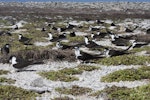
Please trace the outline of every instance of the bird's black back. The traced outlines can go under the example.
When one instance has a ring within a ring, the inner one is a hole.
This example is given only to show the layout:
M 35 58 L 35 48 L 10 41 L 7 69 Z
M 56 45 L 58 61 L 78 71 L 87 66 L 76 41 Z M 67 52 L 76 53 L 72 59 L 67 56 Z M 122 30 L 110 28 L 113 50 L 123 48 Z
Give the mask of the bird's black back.
M 9 47 L 8 49 L 6 46 L 6 45 L 1 48 L 1 53 L 6 55 L 10 53 Z

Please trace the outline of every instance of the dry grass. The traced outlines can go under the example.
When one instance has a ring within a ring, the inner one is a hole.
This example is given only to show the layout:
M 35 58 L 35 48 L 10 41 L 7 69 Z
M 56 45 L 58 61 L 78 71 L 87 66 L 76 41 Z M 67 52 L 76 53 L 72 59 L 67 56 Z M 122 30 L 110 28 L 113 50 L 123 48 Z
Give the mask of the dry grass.
M 43 50 L 24 50 L 12 53 L 6 56 L 5 55 L 0 57 L 0 63 L 8 63 L 9 59 L 10 56 L 14 55 L 18 58 L 21 58 L 33 60 L 45 60 L 60 61 L 64 61 L 62 60 L 69 61 L 75 61 L 75 56 L 73 51 L 71 50 L 64 50 L 66 51 L 60 50 L 51 50 L 45 49 Z
M 76 96 L 78 95 L 82 95 L 88 93 L 92 91 L 92 89 L 83 87 L 80 87 L 76 85 L 75 85 L 70 88 L 56 88 L 56 92 L 57 91 L 64 94 L 68 94 Z

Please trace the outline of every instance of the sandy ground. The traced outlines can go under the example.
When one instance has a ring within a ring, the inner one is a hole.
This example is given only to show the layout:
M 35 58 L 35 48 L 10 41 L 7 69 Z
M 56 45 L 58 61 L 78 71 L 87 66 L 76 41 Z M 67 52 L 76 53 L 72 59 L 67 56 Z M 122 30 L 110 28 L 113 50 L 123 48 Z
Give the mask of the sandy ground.
M 93 64 L 95 65 L 101 68 L 101 69 L 88 72 L 89 71 L 85 71 L 81 74 L 77 75 L 74 75 L 79 78 L 79 81 L 68 82 L 54 81 L 48 80 L 40 76 L 39 76 L 38 72 L 45 71 L 55 70 L 59 70 L 65 68 L 73 68 L 77 66 L 78 64 L 75 62 L 70 63 L 66 61 L 64 62 L 50 62 L 46 64 L 40 65 L 34 65 L 27 68 L 26 71 L 18 72 L 13 72 L 14 68 L 7 64 L 0 64 L 0 71 L 1 69 L 10 71 L 12 73 L 10 73 L 6 75 L 1 75 L 2 78 L 2 76 L 4 77 L 14 79 L 16 80 L 15 84 L 12 84 L 12 85 L 23 88 L 28 90 L 39 91 L 51 91 L 51 93 L 47 93 L 49 92 L 43 94 L 42 97 L 38 97 L 37 100 L 47 100 L 54 97 L 60 97 L 60 95 L 62 95 L 55 91 L 55 88 L 60 87 L 70 87 L 73 85 L 77 85 L 81 87 L 86 87 L 90 88 L 94 91 L 101 90 L 108 86 L 113 86 L 113 85 L 121 87 L 125 86 L 131 88 L 147 84 L 148 83 L 146 80 L 138 81 L 132 81 L 134 82 L 126 81 L 115 82 L 109 83 L 101 82 L 100 79 L 101 77 L 118 70 L 124 69 L 135 68 L 141 67 L 139 66 L 132 65 L 130 66 L 121 65 L 117 66 L 105 66 Z M 69 96 L 75 99 L 83 99 L 83 98 L 87 100 L 94 100 L 97 98 L 90 97 L 89 99 L 89 97 L 85 95 L 86 96 L 79 96 L 75 97 L 73 96 Z
M 100 68 L 101 69 L 88 72 L 89 71 L 85 71 L 81 74 L 77 75 L 74 75 L 79 78 L 79 81 L 68 82 L 54 81 L 48 80 L 40 76 L 39 76 L 38 72 L 45 71 L 55 70 L 59 70 L 65 68 L 74 68 L 79 65 L 77 62 L 70 62 L 72 63 L 65 61 L 61 62 L 49 62 L 45 64 L 40 65 L 36 65 L 30 66 L 26 69 L 26 71 L 19 72 L 15 72 L 13 67 L 7 64 L 0 64 L 0 70 L 6 70 L 10 71 L 10 73 L 6 75 L 0 75 L 0 77 L 4 77 L 9 78 L 16 80 L 15 84 L 10 84 L 12 85 L 23 88 L 28 90 L 39 91 L 50 91 L 43 94 L 42 93 L 42 97 L 37 97 L 37 100 L 48 100 L 55 97 L 59 97 L 64 96 L 55 91 L 55 88 L 60 87 L 70 87 L 74 85 L 77 85 L 81 87 L 86 87 L 90 88 L 94 91 L 101 90 L 105 88 L 106 87 L 110 87 L 114 85 L 120 87 L 127 86 L 125 87 L 131 88 L 147 84 L 148 83 L 147 80 L 135 81 L 124 81 L 108 83 L 102 82 L 100 81 L 101 77 L 118 70 L 126 69 L 131 68 L 137 68 L 141 66 L 130 65 L 130 66 L 123 65 L 115 66 L 104 66 L 102 65 L 92 64 L 100 67 Z M 78 96 L 74 97 L 76 96 L 67 95 L 70 97 L 81 100 L 102 100 L 104 99 L 100 97 L 98 98 L 90 97 L 86 95 Z M 118 48 L 118 47 L 112 44 L 111 43 L 110 39 L 103 39 L 105 40 L 97 41 L 96 42 L 97 44 L 105 46 L 109 46 L 113 47 Z M 34 44 L 37 46 L 45 46 L 50 45 L 53 43 L 49 42 L 35 42 Z M 76 32 L 76 35 L 80 36 L 87 35 L 87 33 L 85 32 Z M 147 26 L 147 22 L 143 22 L 141 26 L 139 27 L 148 27 L 149 23 L 149 21 Z M 141 33 L 140 31 L 136 31 L 132 34 L 139 34 Z M 18 33 L 26 30 L 17 30 L 19 31 L 15 31 L 15 33 Z M 144 52 L 141 52 L 136 55 L 142 55 L 146 53 Z M 75 24 L 81 24 L 85 22 L 76 23 L 78 22 L 71 22 Z M 126 47 L 122 47 L 120 46 L 119 48 L 124 49 L 128 48 Z M 87 24 L 91 24 L 94 22 L 90 22 Z M 126 35 L 128 34 L 130 33 L 126 33 Z

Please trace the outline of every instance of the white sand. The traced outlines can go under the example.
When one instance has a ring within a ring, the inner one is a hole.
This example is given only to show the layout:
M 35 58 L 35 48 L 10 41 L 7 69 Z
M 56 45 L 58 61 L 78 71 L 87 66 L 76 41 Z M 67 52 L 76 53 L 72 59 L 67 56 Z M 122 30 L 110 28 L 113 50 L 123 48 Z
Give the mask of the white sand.
M 121 87 L 125 86 L 131 88 L 147 84 L 147 82 L 146 80 L 138 81 L 132 81 L 134 82 L 126 81 L 115 82 L 109 83 L 101 82 L 100 79 L 101 77 L 118 70 L 130 68 L 137 68 L 140 66 L 132 66 L 134 65 L 128 66 L 123 65 L 115 66 L 105 66 L 93 64 L 100 67 L 101 69 L 88 72 L 86 71 L 84 72 L 80 75 L 74 75 L 79 78 L 79 81 L 68 82 L 54 81 L 48 80 L 38 75 L 37 73 L 42 71 L 59 70 L 65 68 L 73 68 L 77 66 L 78 65 L 76 62 L 70 63 L 66 61 L 67 62 L 50 62 L 46 64 L 41 65 L 37 65 L 29 66 L 31 67 L 26 70 L 36 70 L 34 71 L 30 71 L 16 72 L 10 73 L 6 75 L 1 75 L 4 77 L 10 78 L 16 80 L 15 84 L 12 84 L 15 86 L 30 90 L 41 91 L 45 91 L 47 90 L 52 92 L 50 93 L 43 94 L 43 97 L 39 97 L 40 100 L 46 100 L 54 97 L 58 97 L 61 95 L 55 91 L 55 88 L 60 87 L 70 87 L 73 85 L 77 85 L 81 87 L 86 87 L 90 88 L 94 91 L 101 90 L 105 88 L 107 86 L 113 86 L 113 85 Z M 13 69 L 12 67 L 7 64 L 0 64 L 0 69 L 12 71 Z M 90 97 L 86 96 L 78 96 L 72 98 L 79 98 L 79 99 L 83 98 L 88 100 L 92 100 L 94 98 L 88 99 Z M 45 98 L 47 99 L 44 99 Z

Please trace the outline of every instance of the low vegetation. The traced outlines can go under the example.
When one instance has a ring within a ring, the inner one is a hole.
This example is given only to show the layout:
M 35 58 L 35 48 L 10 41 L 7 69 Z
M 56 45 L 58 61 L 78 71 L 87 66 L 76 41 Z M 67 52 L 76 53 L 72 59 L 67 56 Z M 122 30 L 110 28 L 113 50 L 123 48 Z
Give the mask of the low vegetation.
M 100 94 L 104 93 L 106 94 L 108 99 L 113 100 L 150 100 L 150 95 L 149 97 L 150 93 L 150 84 L 142 86 L 141 86 L 134 88 L 118 87 L 114 86 L 103 89 L 105 90 L 95 92 L 95 93 L 90 94 L 90 96 L 94 96 L 98 97 Z
M 15 80 L 11 79 L 3 78 L 5 77 L 0 77 L 0 83 L 4 83 L 13 84 L 15 83 Z
M 29 100 L 36 99 L 34 98 L 38 95 L 35 93 L 30 91 L 24 90 L 24 89 L 12 86 L 0 86 L 0 96 L 1 100 L 21 100 L 21 99 L 25 100 Z
M 141 48 L 134 48 L 130 51 L 134 52 L 138 52 L 145 51 L 149 52 L 150 50 L 150 46 L 145 46 Z
M 10 72 L 5 70 L 0 70 L 0 75 L 4 74 L 8 74 Z
M 63 97 L 57 97 L 53 99 L 50 100 L 73 100 L 75 99 L 65 96 Z
M 84 40 L 84 38 L 80 36 L 72 37 L 70 37 L 68 36 L 69 41 L 72 42 L 78 42 L 76 41 L 81 42 L 85 41 Z
M 100 67 L 88 65 L 81 65 L 83 64 L 79 65 L 76 67 L 80 70 L 89 71 L 97 70 L 101 68 Z
M 74 61 L 75 59 L 74 53 L 70 50 L 64 50 L 66 51 L 60 50 L 56 50 L 42 49 L 38 50 L 40 49 L 34 49 L 30 50 L 22 50 L 17 52 L 11 53 L 7 56 L 4 56 L 6 55 L 0 57 L 0 62 L 3 63 L 3 62 L 7 62 L 9 61 L 9 57 L 12 55 L 15 55 L 18 59 L 18 57 L 21 58 L 28 59 L 37 60 L 41 59 L 39 60 L 48 60 L 48 59 L 52 61 L 64 61 L 62 60 L 69 61 Z
M 104 58 L 96 61 L 96 63 L 98 63 L 104 65 L 109 65 L 107 66 L 112 65 L 144 65 L 148 63 L 150 63 L 150 57 L 148 56 L 142 56 L 128 55 L 125 55 L 121 56 L 117 56 L 108 58 Z
M 82 95 L 88 93 L 92 91 L 92 89 L 83 87 L 80 87 L 76 85 L 75 85 L 70 88 L 56 88 L 55 90 L 59 92 L 59 93 L 66 94 L 75 95 L 73 96 Z
M 47 78 L 48 79 L 55 81 L 61 81 L 68 82 L 80 80 L 76 77 L 72 76 L 71 76 L 67 74 L 72 74 L 76 73 L 75 70 L 72 70 L 67 73 L 64 73 L 65 71 L 62 73 L 62 71 L 53 71 L 45 72 L 41 72 L 40 75 Z
M 101 78 L 101 81 L 106 82 L 112 82 L 127 81 L 132 81 L 144 79 L 150 79 L 150 67 L 143 66 L 143 67 L 137 69 L 131 68 L 133 69 L 128 69 L 116 71 L 105 76 Z
M 84 73 L 82 72 L 84 71 L 91 71 L 95 70 L 100 69 L 99 67 L 86 65 L 79 65 L 75 68 L 65 68 L 61 70 L 56 71 L 42 72 L 39 73 L 40 75 L 47 78 L 48 79 L 55 81 L 61 81 L 68 82 L 80 80 L 76 77 L 72 76 L 73 75 Z

